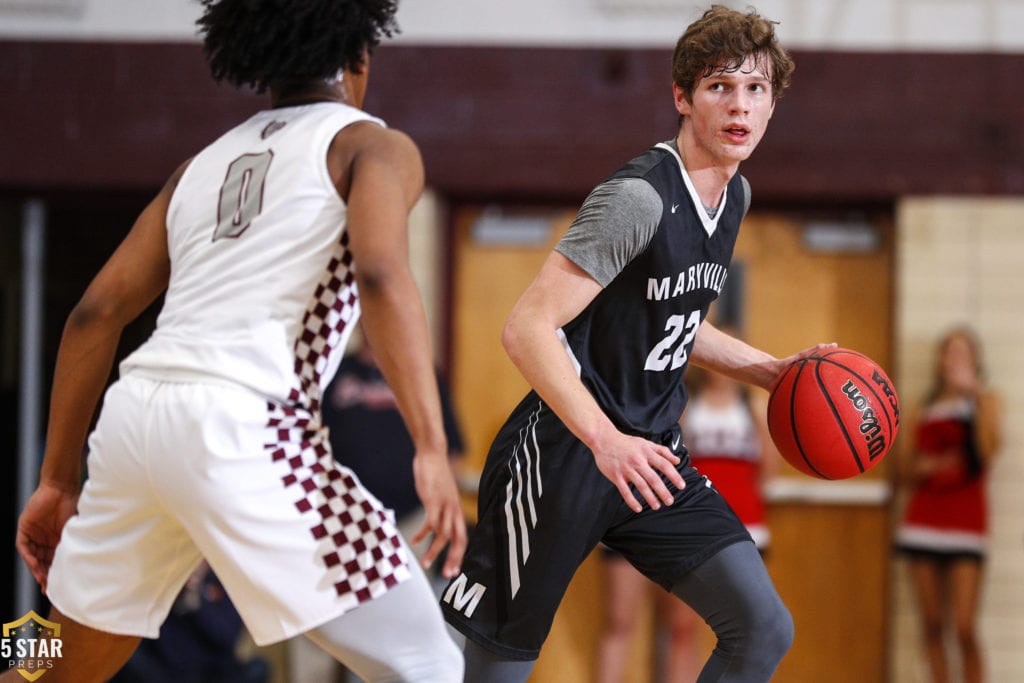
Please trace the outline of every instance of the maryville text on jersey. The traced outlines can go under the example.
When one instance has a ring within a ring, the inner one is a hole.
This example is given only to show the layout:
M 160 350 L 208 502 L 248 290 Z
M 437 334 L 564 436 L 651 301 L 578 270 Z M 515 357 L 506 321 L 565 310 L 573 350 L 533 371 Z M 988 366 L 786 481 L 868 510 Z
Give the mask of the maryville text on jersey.
M 676 277 L 674 288 L 672 286 L 673 277 L 655 278 L 649 278 L 647 288 L 647 299 L 657 301 L 683 295 L 701 288 L 713 290 L 720 295 L 728 274 L 728 267 L 715 263 L 703 262 L 691 266 Z

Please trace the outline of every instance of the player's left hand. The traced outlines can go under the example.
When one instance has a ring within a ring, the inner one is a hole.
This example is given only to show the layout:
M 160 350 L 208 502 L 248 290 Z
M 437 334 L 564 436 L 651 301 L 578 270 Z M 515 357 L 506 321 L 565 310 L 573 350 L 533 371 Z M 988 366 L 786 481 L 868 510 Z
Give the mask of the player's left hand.
M 53 560 L 55 550 L 65 524 L 77 511 L 78 494 L 42 482 L 29 499 L 19 519 L 15 546 L 44 593 L 47 588 L 48 573 Z
M 640 437 L 623 434 L 615 430 L 600 441 L 590 444 L 597 468 L 616 488 L 628 506 L 636 513 L 642 512 L 643 506 L 630 487 L 632 485 L 652 510 L 660 509 L 662 505 L 671 506 L 675 497 L 662 480 L 662 474 L 680 491 L 685 487 L 685 482 L 676 467 L 681 460 L 669 448 Z
M 429 567 L 448 544 L 448 551 L 441 574 L 444 578 L 453 579 L 461 572 L 461 564 L 467 543 L 466 525 L 459 492 L 446 454 L 430 454 L 418 452 L 413 460 L 413 468 L 417 493 L 427 514 L 425 523 L 410 540 L 410 544 L 415 544 L 433 534 L 429 547 L 422 558 L 422 564 L 425 569 Z

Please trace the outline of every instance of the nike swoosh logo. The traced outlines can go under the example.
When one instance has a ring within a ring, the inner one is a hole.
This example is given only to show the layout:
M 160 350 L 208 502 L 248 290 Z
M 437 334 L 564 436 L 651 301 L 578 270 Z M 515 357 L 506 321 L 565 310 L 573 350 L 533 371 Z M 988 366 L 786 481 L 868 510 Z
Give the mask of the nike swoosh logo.
M 679 205 L 680 204 L 673 204 L 671 208 L 671 213 L 675 214 Z
M 677 447 L 679 443 L 680 439 L 680 435 L 676 435 L 672 443 L 671 448 L 674 451 Z

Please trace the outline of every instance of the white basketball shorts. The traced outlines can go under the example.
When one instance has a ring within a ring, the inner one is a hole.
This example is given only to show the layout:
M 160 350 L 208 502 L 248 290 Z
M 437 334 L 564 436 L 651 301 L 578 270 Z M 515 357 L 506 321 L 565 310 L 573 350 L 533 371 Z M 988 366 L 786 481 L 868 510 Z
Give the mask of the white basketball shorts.
M 90 627 L 118 634 L 155 638 L 182 585 L 204 556 L 226 588 L 256 643 L 262 646 L 300 634 L 348 611 L 409 577 L 408 552 L 403 549 L 391 512 L 362 487 L 352 472 L 333 461 L 325 429 L 304 410 L 273 404 L 237 386 L 159 381 L 132 372 L 108 389 L 97 426 L 89 440 L 88 475 L 76 514 L 64 528 L 49 576 L 48 597 L 62 613 Z

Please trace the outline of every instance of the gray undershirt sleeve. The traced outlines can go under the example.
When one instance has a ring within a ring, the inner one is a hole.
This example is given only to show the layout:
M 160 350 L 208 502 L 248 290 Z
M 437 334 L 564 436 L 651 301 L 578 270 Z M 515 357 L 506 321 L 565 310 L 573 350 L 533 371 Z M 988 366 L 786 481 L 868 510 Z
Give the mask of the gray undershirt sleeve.
M 555 249 L 590 275 L 604 288 L 627 266 L 627 264 L 647 247 L 657 230 L 663 214 L 663 204 L 659 193 L 645 180 L 638 178 L 620 178 L 607 181 L 597 186 L 585 200 L 572 224 Z

